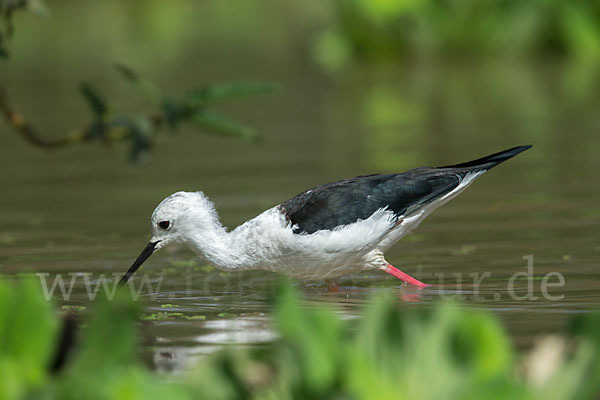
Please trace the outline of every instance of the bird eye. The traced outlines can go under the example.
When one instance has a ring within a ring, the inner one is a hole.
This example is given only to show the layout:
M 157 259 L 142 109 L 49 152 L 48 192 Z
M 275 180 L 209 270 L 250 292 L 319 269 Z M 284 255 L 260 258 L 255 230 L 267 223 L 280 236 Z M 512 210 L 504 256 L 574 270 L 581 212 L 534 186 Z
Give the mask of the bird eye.
M 161 229 L 166 230 L 170 227 L 170 222 L 168 221 L 160 221 L 158 224 L 158 225 Z

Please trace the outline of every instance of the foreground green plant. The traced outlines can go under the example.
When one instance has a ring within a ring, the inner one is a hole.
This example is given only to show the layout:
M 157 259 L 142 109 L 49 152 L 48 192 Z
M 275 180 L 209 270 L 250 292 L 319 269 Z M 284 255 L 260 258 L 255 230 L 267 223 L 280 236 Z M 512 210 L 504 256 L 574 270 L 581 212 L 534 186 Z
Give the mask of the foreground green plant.
M 600 316 L 593 314 L 580 319 L 572 325 L 570 342 L 559 339 L 557 343 L 572 343 L 572 348 L 562 346 L 560 361 L 539 363 L 516 355 L 507 336 L 496 318 L 483 311 L 464 310 L 453 304 L 441 304 L 430 310 L 400 311 L 390 293 L 375 297 L 358 322 L 343 321 L 328 307 L 305 309 L 290 286 L 284 286 L 276 297 L 274 311 L 276 327 L 282 337 L 267 347 L 249 350 L 227 348 L 200 361 L 199 365 L 180 378 L 165 377 L 142 366 L 137 357 L 137 317 L 140 307 L 121 291 L 113 301 L 100 301 L 95 307 L 73 350 L 66 353 L 66 363 L 53 375 L 49 368 L 57 358 L 57 344 L 60 334 L 57 314 L 44 299 L 36 282 L 26 281 L 18 284 L 0 283 L 0 399 L 40 398 L 45 399 L 201 399 L 393 399 L 411 398 L 452 399 L 507 398 L 516 399 L 593 399 L 600 393 Z

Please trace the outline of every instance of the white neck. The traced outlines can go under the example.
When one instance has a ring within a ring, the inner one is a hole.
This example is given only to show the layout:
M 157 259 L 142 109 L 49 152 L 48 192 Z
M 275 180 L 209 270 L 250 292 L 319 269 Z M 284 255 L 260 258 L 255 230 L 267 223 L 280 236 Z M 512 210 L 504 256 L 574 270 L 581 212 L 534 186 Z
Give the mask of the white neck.
M 226 270 L 251 268 L 247 263 L 247 257 L 244 255 L 242 238 L 227 231 L 216 215 L 209 220 L 204 220 L 202 224 L 202 229 L 190 229 L 187 235 L 184 235 L 184 242 L 196 253 L 206 259 L 208 263 L 220 269 Z

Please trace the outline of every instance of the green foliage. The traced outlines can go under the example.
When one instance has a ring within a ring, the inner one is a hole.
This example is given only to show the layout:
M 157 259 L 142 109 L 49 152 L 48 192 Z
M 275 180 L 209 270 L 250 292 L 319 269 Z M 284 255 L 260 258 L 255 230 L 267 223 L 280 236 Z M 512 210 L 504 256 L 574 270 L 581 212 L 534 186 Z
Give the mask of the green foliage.
M 157 380 L 154 374 L 139 365 L 136 355 L 137 347 L 137 330 L 133 322 L 139 312 L 139 306 L 121 290 L 112 301 L 105 300 L 98 304 L 85 329 L 81 342 L 72 356 L 67 367 L 55 381 L 50 385 L 52 398 L 63 399 L 157 399 L 170 398 L 174 399 L 187 398 L 184 394 L 184 389 L 164 380 Z
M 80 85 L 80 89 L 81 93 L 91 110 L 94 115 L 100 120 L 104 119 L 108 111 L 108 108 L 104 99 L 100 95 L 95 88 L 94 88 L 89 84 L 84 82 Z
M 277 89 L 276 85 L 264 82 L 239 82 L 234 83 L 215 85 L 210 86 L 191 91 L 185 98 L 185 103 L 190 107 L 199 107 L 216 102 L 224 100 L 228 100 L 245 97 L 249 95 L 268 93 Z
M 114 114 L 109 104 L 99 91 L 89 83 L 81 83 L 80 88 L 81 95 L 91 110 L 92 120 L 82 128 L 57 139 L 47 139 L 39 136 L 37 132 L 11 105 L 6 92 L 0 83 L 0 112 L 11 126 L 32 145 L 51 149 L 73 144 L 96 141 L 101 141 L 107 144 L 128 143 L 130 157 L 133 161 L 142 162 L 149 160 L 156 134 L 164 127 L 175 133 L 181 124 L 188 122 L 206 132 L 235 137 L 245 140 L 252 141 L 258 139 L 258 133 L 253 129 L 234 121 L 210 108 L 215 102 L 270 92 L 275 89 L 274 85 L 258 82 L 241 82 L 192 88 L 184 98 L 177 98 L 166 93 L 157 85 L 141 76 L 128 66 L 117 64 L 115 69 L 159 109 L 159 114 L 131 115 Z M 39 0 L 0 0 L 0 58 L 9 59 L 8 43 L 13 33 L 13 15 L 14 11 L 26 8 L 38 13 L 43 8 Z
M 334 4 L 333 16 L 334 24 L 324 31 L 314 46 L 316 59 L 329 68 L 338 68 L 354 57 L 370 58 L 445 55 L 479 55 L 483 54 L 520 55 L 559 54 L 578 59 L 600 61 L 600 3 L 592 1 L 535 0 L 531 1 L 505 0 L 490 0 L 486 1 L 470 0 L 336 0 Z
M 81 91 L 95 118 L 85 131 L 87 139 L 98 138 L 110 143 L 124 141 L 130 141 L 130 157 L 135 161 L 143 161 L 147 159 L 152 148 L 155 134 L 164 125 L 172 132 L 176 132 L 181 124 L 188 122 L 200 128 L 206 132 L 235 137 L 250 141 L 258 139 L 258 133 L 253 129 L 237 122 L 209 108 L 215 102 L 270 92 L 277 88 L 273 85 L 264 83 L 252 83 L 244 82 L 205 86 L 191 90 L 189 94 L 180 98 L 168 95 L 154 83 L 142 77 L 129 67 L 117 63 L 116 69 L 120 74 L 155 105 L 159 108 L 160 114 L 133 117 L 120 115 L 111 118 L 105 101 L 96 89 L 88 84 L 81 85 Z
M 496 318 L 483 311 L 463 310 L 454 304 L 441 304 L 431 310 L 399 310 L 396 299 L 389 293 L 376 296 L 365 311 L 358 325 L 343 321 L 332 310 L 322 306 L 311 308 L 301 306 L 294 292 L 286 285 L 277 297 L 275 310 L 277 327 L 282 339 L 267 349 L 248 351 L 224 351 L 203 362 L 200 368 L 191 373 L 199 388 L 212 382 L 222 382 L 214 387 L 216 398 L 297 399 L 349 398 L 356 399 L 454 399 L 507 398 L 526 399 L 547 398 L 566 399 L 595 398 L 600 392 L 600 385 L 596 375 L 600 353 L 598 345 L 586 335 L 597 337 L 597 332 L 589 329 L 596 325 L 592 322 L 575 336 L 577 344 L 576 351 L 562 363 L 556 363 L 543 382 L 533 382 L 523 371 L 522 360 L 518 359 L 505 332 Z M 547 365 L 528 363 L 527 369 L 545 369 Z
M 0 282 L 0 399 L 17 399 L 24 398 L 26 394 L 41 387 L 44 383 L 46 376 L 46 370 L 53 355 L 53 350 L 58 326 L 58 322 L 51 305 L 41 295 L 39 286 L 32 281 L 27 281 L 14 288 L 10 287 L 7 282 Z
M 540 365 L 519 360 L 497 319 L 487 312 L 464 310 L 453 304 L 441 304 L 429 310 L 399 309 L 396 299 L 389 293 L 380 294 L 373 299 L 358 322 L 343 321 L 333 310 L 323 306 L 309 307 L 302 304 L 290 286 L 284 285 L 276 297 L 274 312 L 280 339 L 268 346 L 249 350 L 228 348 L 204 359 L 186 375 L 173 380 L 150 371 L 141 365 L 137 357 L 137 317 L 140 307 L 121 290 L 112 301 L 103 300 L 96 304 L 76 346 L 67 359 L 67 365 L 56 375 L 50 375 L 48 370 L 58 337 L 58 317 L 32 280 L 20 284 L 0 283 L 0 399 L 42 398 L 47 399 L 198 399 L 396 399 L 410 398 L 451 399 L 508 398 L 515 399 L 594 399 L 600 392 L 600 341 L 598 337 L 599 314 L 584 316 L 574 322 L 570 331 L 572 348 L 550 366 L 543 362 L 542 370 L 551 371 L 542 379 L 531 379 Z
M 254 129 L 239 124 L 230 120 L 222 114 L 209 110 L 197 110 L 191 117 L 192 121 L 201 127 L 206 129 L 210 132 L 237 137 L 250 141 L 258 139 L 257 133 Z

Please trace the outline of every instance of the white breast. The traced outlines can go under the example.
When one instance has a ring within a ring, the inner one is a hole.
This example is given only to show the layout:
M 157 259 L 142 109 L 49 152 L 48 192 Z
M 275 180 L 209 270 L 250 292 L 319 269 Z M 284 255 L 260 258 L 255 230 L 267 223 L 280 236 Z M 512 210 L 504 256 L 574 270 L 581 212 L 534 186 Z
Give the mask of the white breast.
M 232 231 L 231 235 L 245 250 L 248 269 L 265 269 L 304 279 L 325 279 L 369 268 L 369 253 L 373 251 L 394 225 L 395 218 L 391 211 L 377 210 L 370 218 L 332 230 L 323 230 L 309 234 L 295 233 L 293 228 L 279 209 L 275 206 Z
M 483 171 L 466 175 L 454 190 L 411 215 L 395 218 L 393 212 L 383 209 L 378 210 L 369 218 L 331 230 L 318 231 L 311 234 L 302 234 L 294 233 L 294 229 L 278 207 L 271 208 L 231 232 L 231 246 L 239 250 L 237 269 L 265 269 L 304 279 L 326 279 L 370 268 L 380 268 L 386 265 L 382 254 L 402 237 L 416 228 L 424 218 L 434 210 L 460 193 Z

